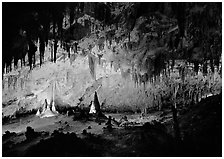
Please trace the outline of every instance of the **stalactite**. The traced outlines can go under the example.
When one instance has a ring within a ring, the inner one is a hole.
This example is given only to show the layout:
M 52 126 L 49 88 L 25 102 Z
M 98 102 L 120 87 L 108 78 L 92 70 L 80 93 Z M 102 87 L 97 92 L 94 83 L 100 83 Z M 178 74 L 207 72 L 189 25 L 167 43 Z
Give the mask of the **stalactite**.
M 132 78 L 134 82 L 135 87 L 139 86 L 138 85 L 138 79 L 137 74 L 135 69 L 134 72 L 132 74 Z
M 20 78 L 20 82 L 21 90 L 23 90 L 23 78 Z
M 59 40 L 55 39 L 54 44 L 54 63 L 56 63 L 56 62 L 57 56 L 56 58 L 58 43 L 57 45 L 58 41 Z
M 111 61 L 110 64 L 111 69 L 112 69 L 113 63 L 113 61 Z
M 203 74 L 206 75 L 207 75 L 208 71 L 206 70 L 208 69 L 207 65 L 207 61 L 206 60 L 203 64 Z
M 88 56 L 89 62 L 90 73 L 93 79 L 95 80 L 96 78 L 95 65 L 95 60 L 96 62 L 95 57 L 93 57 L 89 54 Z
M 13 80 L 14 81 L 13 85 L 14 91 L 16 89 L 17 81 L 17 77 L 15 76 L 14 75 Z
M 10 89 L 11 81 L 11 76 L 8 76 L 8 89 Z
M 40 44 L 39 48 L 40 52 L 40 67 L 44 61 L 44 56 L 45 48 L 45 44 L 44 39 L 40 39 Z
M 67 70 L 66 75 L 66 83 L 70 82 L 69 81 L 69 72 Z
M 210 59 L 210 65 L 212 73 L 214 73 L 215 68 L 214 70 L 214 64 L 213 59 Z
M 5 85 L 5 80 L 3 76 L 2 83 L 2 88 L 4 91 Z
M 172 107 L 173 118 L 173 122 L 175 134 L 175 136 L 178 142 L 179 140 L 180 142 L 180 132 L 179 123 L 177 117 L 177 108 L 176 103 L 177 105 L 176 101 L 177 103 L 177 97 L 176 99 L 179 87 L 179 85 L 174 86 L 176 85 L 174 85 L 173 96 L 173 103 L 171 109 Z
M 194 62 L 194 72 L 198 73 L 199 69 L 199 63 L 198 62 Z

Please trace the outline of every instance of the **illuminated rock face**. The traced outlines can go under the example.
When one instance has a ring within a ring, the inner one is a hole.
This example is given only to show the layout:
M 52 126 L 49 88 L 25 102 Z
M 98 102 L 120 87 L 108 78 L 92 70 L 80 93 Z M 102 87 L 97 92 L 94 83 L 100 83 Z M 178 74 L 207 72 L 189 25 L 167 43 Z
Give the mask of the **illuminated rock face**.
M 11 80 L 4 77 L 4 86 L 2 98 L 4 103 L 17 97 L 17 101 L 12 103 L 8 106 L 3 108 L 3 115 L 12 115 L 22 107 L 28 110 L 41 108 L 46 98 L 48 103 L 55 102 L 51 103 L 54 105 L 56 111 L 58 106 L 76 106 L 79 104 L 85 107 L 88 107 L 90 102 L 94 100 L 95 90 L 97 93 L 99 104 L 103 110 L 112 109 L 116 110 L 121 108 L 124 110 L 128 109 L 131 110 L 142 109 L 150 107 L 156 107 L 161 101 L 161 91 L 166 93 L 170 91 L 164 84 L 163 75 L 158 84 L 153 86 L 149 82 L 144 85 L 139 83 L 139 79 L 135 80 L 135 76 L 133 76 L 134 69 L 124 62 L 119 65 L 112 60 L 119 60 L 120 56 L 115 59 L 113 57 L 113 52 L 105 46 L 103 57 L 102 55 L 100 62 L 97 53 L 95 55 L 95 79 L 92 78 L 89 66 L 88 56 L 84 56 L 78 55 L 73 63 L 71 65 L 67 55 L 65 59 L 59 60 L 65 51 L 60 48 L 58 50 L 58 59 L 56 63 L 47 62 L 42 65 L 42 67 L 36 67 L 29 73 L 29 67 L 18 70 L 12 74 L 18 76 L 18 79 L 13 81 L 18 83 L 14 84 Z M 219 82 L 215 86 L 221 88 L 221 77 L 216 73 L 214 79 Z M 54 89 L 55 89 L 54 99 L 52 99 L 52 87 L 55 82 L 57 83 Z M 145 74 L 144 70 L 140 70 L 141 75 Z M 50 56 L 50 52 L 46 51 L 46 56 Z M 8 80 L 12 82 L 8 89 Z M 93 104 L 97 112 L 96 104 L 93 103 Z M 174 73 L 176 78 L 179 73 Z M 79 98 L 83 99 L 80 104 Z M 27 96 L 27 94 L 34 94 L 31 96 Z M 96 46 L 93 51 L 97 51 Z

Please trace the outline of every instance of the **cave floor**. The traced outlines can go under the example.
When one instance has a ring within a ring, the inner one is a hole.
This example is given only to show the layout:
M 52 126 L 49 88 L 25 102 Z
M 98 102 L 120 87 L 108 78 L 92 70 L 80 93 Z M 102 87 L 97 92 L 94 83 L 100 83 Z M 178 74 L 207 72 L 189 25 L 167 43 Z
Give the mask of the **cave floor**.
M 203 100 L 198 104 L 190 107 L 183 112 L 181 110 L 178 116 L 181 133 L 182 141 L 179 143 L 175 141 L 172 123 L 172 114 L 171 112 L 161 115 L 162 112 L 156 112 L 149 114 L 147 120 L 155 120 L 156 117 L 160 117 L 160 122 L 163 126 L 162 127 L 138 126 L 129 126 L 131 127 L 118 126 L 112 122 L 113 126 L 112 132 L 105 128 L 107 120 L 102 120 L 101 122 L 93 120 L 75 120 L 75 122 L 71 116 L 60 115 L 48 118 L 40 118 L 33 115 L 20 119 L 12 120 L 2 126 L 2 133 L 4 134 L 7 130 L 15 133 L 8 137 L 3 137 L 3 156 L 76 156 L 112 156 L 116 157 L 123 156 L 203 156 L 221 156 L 222 148 L 222 126 L 221 95 L 217 95 Z M 106 116 L 111 116 L 117 120 L 126 115 L 129 121 L 133 121 L 139 119 L 140 114 L 124 114 L 106 114 Z M 34 131 L 39 133 L 38 136 L 29 141 L 26 140 L 25 132 L 27 126 L 33 127 Z M 58 130 L 62 134 L 56 137 L 53 134 L 54 130 Z M 70 134 L 75 133 L 76 138 Z M 84 135 L 83 130 L 87 130 Z

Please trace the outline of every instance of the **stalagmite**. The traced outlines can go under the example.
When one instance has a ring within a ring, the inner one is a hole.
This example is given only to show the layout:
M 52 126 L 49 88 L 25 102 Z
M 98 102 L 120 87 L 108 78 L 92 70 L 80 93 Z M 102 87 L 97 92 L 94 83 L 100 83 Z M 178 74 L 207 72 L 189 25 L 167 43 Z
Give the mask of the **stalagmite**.
M 95 90 L 94 99 L 95 100 L 91 101 L 91 103 L 90 112 L 88 113 L 92 114 L 96 114 L 96 112 L 99 116 L 101 114 L 100 105 L 97 95 L 97 93 Z
M 57 113 L 58 113 L 56 110 L 55 106 L 55 102 L 53 100 L 52 105 L 52 112 Z
M 50 110 L 50 108 L 48 104 L 46 111 L 45 109 L 45 113 L 44 111 L 41 115 L 41 118 L 48 117 L 52 117 L 56 115 Z
M 40 116 L 40 111 L 39 108 L 36 114 L 36 116 Z
M 89 114 L 95 114 L 96 112 L 95 106 L 93 101 L 91 101 L 91 105 Z
M 51 107 L 52 112 L 57 113 L 55 114 L 59 113 L 56 111 L 55 104 L 55 93 L 56 83 L 54 83 L 53 88 L 53 95 L 52 108 Z

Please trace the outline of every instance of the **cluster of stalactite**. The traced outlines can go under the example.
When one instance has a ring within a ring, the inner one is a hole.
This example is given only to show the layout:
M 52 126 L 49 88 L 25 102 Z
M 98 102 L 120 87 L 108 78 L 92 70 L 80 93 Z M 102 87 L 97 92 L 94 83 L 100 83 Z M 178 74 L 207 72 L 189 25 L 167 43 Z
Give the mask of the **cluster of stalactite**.
M 125 53 L 125 57 L 131 59 L 129 65 L 131 69 L 124 69 L 121 67 L 122 59 L 115 61 L 111 61 L 111 66 L 120 68 L 121 72 L 121 76 L 125 79 L 131 77 L 137 87 L 143 85 L 145 89 L 145 87 L 148 83 L 152 84 L 160 82 L 165 78 L 169 77 L 171 72 L 174 70 L 175 64 L 175 60 L 179 58 L 185 61 L 185 65 L 178 68 L 179 72 L 179 76 L 184 84 L 185 76 L 188 76 L 186 71 L 185 66 L 189 65 L 193 65 L 193 69 L 194 73 L 191 75 L 196 75 L 199 71 L 203 73 L 204 76 L 207 75 L 209 69 L 213 74 L 215 69 L 221 74 L 220 57 L 216 56 L 213 58 L 202 61 L 192 61 L 190 57 L 186 56 L 181 56 L 180 49 L 185 54 L 189 54 L 189 56 L 193 54 L 199 54 L 200 52 L 199 50 L 193 53 L 193 49 L 180 48 L 178 52 L 176 47 L 171 49 L 168 47 L 158 47 L 158 46 L 150 48 L 150 44 L 152 41 L 148 40 L 149 36 L 147 34 L 137 43 L 131 41 L 123 42 L 122 39 L 117 39 L 115 35 L 114 30 L 111 30 L 105 33 L 105 38 L 101 37 L 98 41 L 99 48 L 104 50 L 104 44 L 115 54 L 119 54 L 123 57 L 121 54 Z M 89 57 L 89 61 L 90 71 L 93 77 L 95 71 L 92 58 Z M 122 53 L 120 53 L 117 50 L 120 46 Z M 99 57 L 99 63 L 100 61 L 100 55 Z
M 39 46 L 36 44 L 38 44 L 38 43 L 32 40 L 28 40 L 27 37 L 24 37 L 24 43 L 22 43 L 18 41 L 16 43 L 12 44 L 13 48 L 5 51 L 11 53 L 13 53 L 12 56 L 6 56 L 5 54 L 6 52 L 3 55 L 3 66 L 2 70 L 3 74 L 3 76 L 5 72 L 6 74 L 10 72 L 14 69 L 18 69 L 18 60 L 21 60 L 21 68 L 27 66 L 27 62 L 28 62 L 31 71 L 36 65 L 36 62 L 37 56 L 36 56 L 38 48 L 39 47 L 39 51 L 40 67 L 46 59 L 44 59 L 45 55 L 45 52 L 48 45 L 44 41 L 40 39 L 39 41 Z M 58 41 L 50 40 L 49 43 L 51 45 L 49 45 L 51 53 L 51 60 L 52 62 L 56 62 L 56 57 L 58 46 L 59 48 Z M 70 48 L 75 52 L 73 53 L 77 53 L 77 47 L 78 43 L 76 43 L 75 42 L 74 47 L 71 43 L 68 49 L 70 50 Z M 66 51 L 67 51 L 66 44 L 67 46 L 67 43 L 61 42 L 62 43 L 61 47 Z M 72 56 L 71 59 L 73 61 L 75 60 L 76 56 Z M 27 55 L 28 59 L 26 61 L 26 57 Z
M 211 83 L 212 80 L 206 79 L 206 78 L 214 76 L 215 70 L 219 75 L 221 79 L 221 73 L 220 60 L 216 65 L 210 62 L 210 65 L 202 64 L 195 65 L 195 63 L 191 63 L 183 59 L 181 65 L 175 64 L 176 62 L 175 60 L 163 58 L 163 54 L 159 54 L 158 59 L 156 58 L 150 61 L 150 60 L 143 62 L 143 65 L 131 66 L 127 69 L 122 68 L 118 63 L 121 73 L 121 76 L 125 79 L 129 78 L 133 80 L 135 86 L 140 88 L 143 84 L 143 87 L 146 91 L 146 85 L 149 84 L 152 86 L 164 84 L 164 88 L 169 88 L 167 93 L 161 87 L 161 91 L 152 93 L 150 95 L 152 99 L 153 103 L 151 106 L 161 109 L 164 104 L 165 103 L 169 102 L 176 105 L 181 103 L 182 106 L 196 104 L 203 98 L 209 94 L 213 94 Z M 178 84 L 172 81 L 171 77 L 171 73 L 177 74 L 176 80 L 180 78 L 180 82 Z M 202 80 L 198 82 L 198 75 L 199 71 L 203 76 Z M 186 77 L 192 77 L 195 84 L 190 81 L 186 80 Z M 113 62 L 111 63 L 114 67 L 117 64 Z M 195 67 L 199 67 L 196 71 Z
M 2 80 L 2 87 L 3 91 L 6 90 L 19 90 L 17 89 L 23 90 L 27 87 L 26 86 L 28 80 L 28 76 L 26 76 L 22 78 L 18 75 L 9 75 L 5 76 Z
M 15 37 L 11 43 L 6 43 L 8 42 L 3 43 L 3 59 L 2 64 L 3 74 L 12 71 L 12 61 L 14 61 L 14 67 L 17 68 L 18 66 L 18 61 L 21 60 L 21 67 L 25 66 L 26 65 L 25 60 L 26 53 L 28 49 L 27 41 L 24 35 L 23 34 Z

